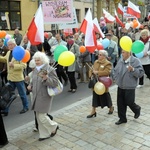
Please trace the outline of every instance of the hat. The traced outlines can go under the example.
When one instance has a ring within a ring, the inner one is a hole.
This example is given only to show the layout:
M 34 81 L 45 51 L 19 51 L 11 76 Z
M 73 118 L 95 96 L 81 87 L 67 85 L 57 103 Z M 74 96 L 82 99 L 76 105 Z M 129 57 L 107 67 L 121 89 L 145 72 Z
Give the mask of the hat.
M 112 34 L 110 33 L 106 33 L 105 36 L 112 36 Z
M 29 67 L 31 68 L 35 68 L 36 67 L 35 60 L 33 58 L 29 63 Z

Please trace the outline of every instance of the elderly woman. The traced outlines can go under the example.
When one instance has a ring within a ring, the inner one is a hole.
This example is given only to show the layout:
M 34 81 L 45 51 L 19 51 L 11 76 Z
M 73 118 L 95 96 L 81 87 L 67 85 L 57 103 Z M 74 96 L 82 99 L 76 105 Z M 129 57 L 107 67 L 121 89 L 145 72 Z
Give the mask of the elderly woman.
M 36 116 L 38 124 L 39 134 L 39 141 L 44 140 L 50 137 L 52 137 L 57 133 L 57 129 L 59 128 L 57 123 L 51 120 L 47 115 L 47 113 L 50 113 L 53 97 L 50 97 L 48 94 L 47 90 L 47 86 L 54 87 L 56 87 L 58 82 L 56 73 L 54 68 L 50 67 L 49 64 L 49 60 L 45 53 L 40 52 L 36 52 L 33 57 L 33 58 L 35 61 L 36 66 L 32 73 L 32 81 L 28 87 L 29 90 L 32 90 L 33 96 L 33 100 L 32 109 L 36 112 Z
M 94 63 L 93 68 L 90 72 L 90 76 L 92 76 L 92 74 L 93 74 L 99 77 L 108 76 L 110 75 L 112 67 L 111 62 L 110 63 L 107 59 L 108 55 L 107 51 L 103 50 L 101 50 L 100 52 L 99 50 L 98 61 L 97 59 Z M 96 94 L 94 90 L 93 91 L 92 105 L 92 109 L 91 113 L 86 117 L 89 118 L 96 117 L 97 113 L 96 115 L 96 107 L 101 106 L 101 108 L 105 107 L 106 105 L 109 109 L 109 110 L 108 114 L 112 114 L 114 109 L 114 107 L 112 105 L 112 101 L 109 91 L 108 93 L 108 88 L 106 88 L 106 90 L 104 94 L 100 95 Z
M 145 29 L 141 31 L 140 35 L 141 35 L 140 39 L 144 44 L 145 46 L 143 51 L 144 55 L 141 59 L 140 57 L 140 60 L 144 69 L 145 73 L 150 80 L 150 41 L 149 34 L 150 36 L 149 31 L 150 30 Z M 140 78 L 139 81 L 139 85 L 136 87 L 139 88 L 143 87 L 144 83 L 144 76 Z

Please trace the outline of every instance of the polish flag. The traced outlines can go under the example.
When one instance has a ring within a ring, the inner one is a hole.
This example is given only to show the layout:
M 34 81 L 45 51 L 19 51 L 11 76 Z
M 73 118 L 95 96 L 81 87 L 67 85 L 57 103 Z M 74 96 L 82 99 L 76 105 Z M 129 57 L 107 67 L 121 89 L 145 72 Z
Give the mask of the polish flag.
M 124 11 L 124 8 L 123 7 L 119 2 L 117 12 L 122 15 L 123 15 Z
M 132 3 L 133 2 L 128 1 L 127 13 L 132 15 L 138 18 L 140 18 L 141 14 L 141 12 L 137 6 Z
M 31 45 L 37 45 L 44 42 L 44 22 L 42 9 L 41 4 L 40 4 L 38 9 L 34 17 L 31 22 L 30 26 L 28 28 L 27 36 L 29 40 L 31 43 Z
M 115 18 L 109 13 L 104 9 L 103 8 L 103 12 L 106 23 L 113 23 L 115 20 Z
M 115 18 L 117 23 L 121 25 L 119 26 L 125 27 L 125 26 L 121 20 L 119 18 L 115 9 Z
M 92 17 L 92 12 L 91 14 L 90 8 L 89 8 L 83 21 L 80 28 L 80 31 L 84 33 L 85 35 L 85 46 L 89 52 L 93 53 L 95 51 L 97 44 L 96 37 L 95 33 L 94 28 Z
M 100 34 L 103 39 L 105 36 L 100 27 L 98 21 L 96 17 L 93 21 L 94 29 L 94 31 L 100 33 Z

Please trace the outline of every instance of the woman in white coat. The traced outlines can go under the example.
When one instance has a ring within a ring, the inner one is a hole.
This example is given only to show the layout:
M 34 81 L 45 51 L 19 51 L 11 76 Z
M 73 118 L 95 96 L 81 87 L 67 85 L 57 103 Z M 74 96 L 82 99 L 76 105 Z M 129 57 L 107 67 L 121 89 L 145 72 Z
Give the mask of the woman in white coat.
M 54 87 L 58 86 L 57 85 L 57 76 L 54 68 L 50 67 L 49 64 L 49 60 L 45 53 L 40 52 L 36 52 L 33 57 L 33 58 L 35 61 L 36 66 L 32 74 L 32 81 L 28 87 L 28 90 L 32 90 L 33 96 L 33 101 L 32 108 L 36 113 L 36 117 L 38 122 L 39 134 L 39 141 L 41 141 L 49 138 L 54 136 L 57 132 L 58 128 L 59 128 L 57 123 L 56 122 L 51 120 L 47 115 L 47 113 L 50 113 L 53 97 L 50 97 L 48 94 L 47 90 L 47 86 Z

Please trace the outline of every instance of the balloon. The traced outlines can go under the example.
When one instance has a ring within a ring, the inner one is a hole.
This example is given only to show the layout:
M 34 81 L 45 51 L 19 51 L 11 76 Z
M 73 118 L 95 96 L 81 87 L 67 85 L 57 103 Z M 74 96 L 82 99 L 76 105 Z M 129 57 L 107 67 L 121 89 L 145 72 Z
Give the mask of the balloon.
M 106 38 L 102 40 L 102 44 L 104 48 L 104 49 L 108 47 L 110 44 L 110 40 Z
M 130 23 L 126 23 L 125 26 L 126 29 L 128 30 L 130 27 L 131 26 Z
M 0 38 L 5 38 L 6 34 L 7 34 L 6 31 L 2 31 L 4 30 L 0 31 Z
M 108 88 L 109 87 L 112 85 L 112 81 L 110 77 L 104 77 L 106 76 L 103 77 L 99 77 L 99 81 L 103 83 L 105 86 L 106 87 Z
M 60 45 L 56 47 L 54 51 L 54 60 L 57 61 L 58 61 L 60 54 L 64 52 L 64 51 L 68 51 L 68 48 L 67 47 L 63 45 Z
M 105 88 L 104 84 L 98 81 L 95 85 L 94 88 L 95 93 L 99 95 L 101 95 L 105 93 Z
M 133 22 L 133 28 L 136 28 L 138 26 L 138 22 L 136 21 L 137 22 Z
M 44 32 L 44 37 L 47 38 L 48 38 L 48 33 L 46 32 Z
M 31 56 L 30 57 L 30 52 L 27 50 L 25 50 L 25 54 L 22 60 L 21 61 L 25 63 L 29 61 Z
M 98 44 L 97 46 L 97 50 L 103 50 L 104 48 L 102 44 Z
M 4 41 L 4 45 L 7 46 L 7 43 L 9 39 L 5 38 Z
M 79 50 L 80 50 L 81 53 L 84 53 L 86 51 L 86 47 L 84 46 L 80 46 Z
M 132 44 L 131 51 L 136 54 L 142 52 L 144 48 L 144 43 L 142 41 L 138 40 L 136 41 Z
M 11 35 L 9 34 L 8 33 L 5 37 L 5 39 L 11 39 Z
M 123 50 L 129 52 L 131 51 L 132 42 L 131 38 L 127 36 L 123 36 L 120 40 L 120 45 Z
M 69 66 L 73 64 L 75 60 L 75 56 L 74 53 L 73 53 L 70 51 L 64 51 L 64 52 L 60 54 L 58 61 L 58 65 L 59 64 L 63 66 Z
M 18 61 L 21 61 L 23 58 L 25 54 L 25 51 L 23 47 L 21 46 L 17 46 L 13 49 L 12 53 L 13 57 Z
M 86 47 L 89 52 L 92 53 L 96 50 L 96 46 L 88 46 Z
M 138 58 L 142 58 L 144 55 L 144 53 L 142 52 L 138 53 L 137 53 L 134 55 Z

